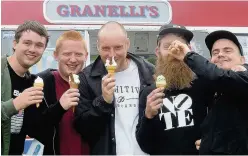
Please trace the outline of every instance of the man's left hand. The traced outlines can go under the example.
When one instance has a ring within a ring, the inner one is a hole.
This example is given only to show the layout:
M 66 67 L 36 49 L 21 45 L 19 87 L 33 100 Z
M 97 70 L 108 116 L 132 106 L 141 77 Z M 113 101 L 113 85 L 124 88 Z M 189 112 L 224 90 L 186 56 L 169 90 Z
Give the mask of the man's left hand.
M 170 55 L 179 60 L 183 61 L 183 60 L 187 53 L 191 51 L 187 44 L 185 44 L 177 40 L 176 40 L 174 41 L 173 41 L 169 48 L 169 55 Z
M 244 66 L 240 65 L 237 65 L 233 67 L 230 69 L 236 72 L 241 71 L 246 71 L 247 70 Z

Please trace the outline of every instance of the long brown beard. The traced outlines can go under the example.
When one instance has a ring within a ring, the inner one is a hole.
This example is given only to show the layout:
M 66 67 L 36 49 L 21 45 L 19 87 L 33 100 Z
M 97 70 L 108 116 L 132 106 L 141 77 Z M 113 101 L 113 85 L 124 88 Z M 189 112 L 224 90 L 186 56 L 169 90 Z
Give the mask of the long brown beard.
M 180 89 L 187 88 L 191 87 L 191 83 L 194 79 L 195 75 L 191 69 L 182 61 L 180 61 L 176 59 L 169 55 L 165 57 L 164 57 L 159 53 L 158 59 L 156 63 L 155 76 L 163 75 L 166 79 L 166 83 L 167 83 L 166 89 L 170 89 L 168 90 L 175 89 Z

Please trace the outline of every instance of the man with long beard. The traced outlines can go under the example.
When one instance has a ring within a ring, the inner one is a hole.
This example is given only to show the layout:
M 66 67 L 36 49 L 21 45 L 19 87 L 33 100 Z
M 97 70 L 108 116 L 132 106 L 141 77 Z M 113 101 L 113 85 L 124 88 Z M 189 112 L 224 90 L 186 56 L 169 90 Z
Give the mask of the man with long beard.
M 145 88 L 140 96 L 139 111 L 139 122 L 137 126 L 136 135 L 137 140 L 142 150 L 147 153 L 154 155 L 185 154 L 199 154 L 195 147 L 195 139 L 200 138 L 200 125 L 206 116 L 208 104 L 212 103 L 213 92 L 207 88 L 207 85 L 203 79 L 199 79 L 185 63 L 168 55 L 170 46 L 173 41 L 178 40 L 185 44 L 189 45 L 190 42 L 193 37 L 193 33 L 182 26 L 168 24 L 161 27 L 157 41 L 156 54 L 158 58 L 156 66 L 155 77 L 162 75 L 166 78 L 167 84 L 165 88 L 157 88 L 153 85 Z

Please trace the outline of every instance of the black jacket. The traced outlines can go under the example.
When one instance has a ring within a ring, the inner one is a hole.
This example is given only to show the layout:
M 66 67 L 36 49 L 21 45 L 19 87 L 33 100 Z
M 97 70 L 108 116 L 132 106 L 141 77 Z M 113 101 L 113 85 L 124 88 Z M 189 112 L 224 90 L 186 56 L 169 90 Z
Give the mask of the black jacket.
M 80 99 L 79 104 L 76 108 L 75 113 L 76 118 L 75 121 L 75 125 L 76 129 L 89 144 L 90 148 L 90 154 L 95 155 L 109 155 L 116 154 L 115 133 L 115 126 L 114 121 L 115 111 L 114 104 L 108 104 L 103 100 L 101 88 L 102 77 L 107 74 L 105 66 L 100 57 L 98 57 L 95 62 L 84 69 L 83 72 L 79 74 L 80 80 L 80 84 L 79 88 L 80 94 Z M 153 74 L 154 68 L 151 64 L 136 56 L 130 53 L 128 53 L 127 57 L 132 59 L 136 63 L 138 67 L 141 85 L 140 91 L 147 85 L 150 85 L 153 81 Z
M 37 75 L 43 79 L 44 85 L 44 90 L 43 88 L 44 95 L 44 99 L 42 103 L 40 105 L 38 109 L 35 104 L 27 108 L 25 115 L 28 121 L 27 120 L 28 129 L 32 131 L 29 134 L 30 137 L 35 138 L 45 145 L 44 150 L 44 155 L 59 155 L 59 142 L 58 129 L 58 125 L 63 116 L 64 113 L 66 112 L 62 107 L 56 97 L 55 79 L 52 73 L 53 69 L 48 69 L 38 74 Z
M 185 60 L 186 64 L 200 77 L 206 78 L 210 83 L 210 87 L 216 91 L 216 95 L 215 102 L 212 108 L 202 126 L 202 132 L 203 132 L 200 149 L 200 154 L 248 154 L 247 144 L 248 145 L 247 139 L 248 140 L 247 134 L 248 130 L 248 112 L 247 114 L 248 106 L 248 72 L 236 72 L 229 70 L 224 70 L 219 68 L 215 65 L 211 63 L 203 57 L 195 53 L 191 52 L 186 55 Z
M 208 85 L 204 79 L 196 78 L 192 83 L 190 88 L 186 88 L 181 90 L 164 90 L 165 96 L 163 100 L 163 105 L 158 114 L 153 118 L 149 119 L 145 116 L 145 112 L 147 97 L 156 87 L 153 85 L 144 89 L 140 96 L 139 121 L 136 131 L 136 137 L 139 144 L 142 150 L 147 153 L 153 155 L 193 155 L 198 154 L 195 145 L 195 141 L 201 138 L 201 132 L 200 125 L 204 120 L 207 114 L 208 106 L 213 100 L 213 91 L 208 89 Z

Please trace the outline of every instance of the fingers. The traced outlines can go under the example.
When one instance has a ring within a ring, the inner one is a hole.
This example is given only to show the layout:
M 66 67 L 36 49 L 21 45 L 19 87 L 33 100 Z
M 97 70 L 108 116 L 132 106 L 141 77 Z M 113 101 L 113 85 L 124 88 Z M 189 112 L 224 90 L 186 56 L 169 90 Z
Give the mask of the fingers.
M 201 140 L 197 140 L 195 143 L 195 145 L 200 146 L 201 142 Z
M 198 150 L 200 149 L 201 140 L 197 140 L 195 143 L 197 151 Z
M 32 96 L 44 96 L 44 93 L 43 92 L 39 90 L 40 91 L 34 90 L 36 91 L 30 92 L 31 97 Z
M 65 94 L 69 97 L 71 98 L 74 97 L 79 97 L 80 95 L 80 94 L 77 89 L 77 92 L 76 90 L 72 91 L 70 91 L 70 88 Z
M 158 93 L 156 94 L 155 94 L 150 98 L 147 100 L 150 105 L 153 103 L 154 103 L 158 100 L 162 101 L 164 96 L 166 95 L 163 93 Z
M 28 92 L 39 91 L 43 91 L 43 88 L 41 87 L 31 87 L 26 89 L 22 92 Z
M 78 93 L 80 91 L 77 89 L 71 88 L 67 90 L 66 93 L 69 94 L 74 93 Z
M 161 103 L 156 105 L 155 105 L 151 107 L 153 111 L 154 110 L 159 110 L 162 106 L 164 104 Z
M 196 149 L 199 150 L 200 148 L 200 146 L 197 146 Z
M 115 87 L 115 79 L 112 77 L 111 76 L 109 73 L 108 75 L 106 75 L 102 82 L 102 90 L 104 95 L 112 95 L 114 93 Z
M 78 104 L 78 102 L 72 102 L 71 101 L 70 106 L 77 106 Z
M 102 83 L 104 88 L 105 87 L 108 86 L 110 84 L 115 84 L 115 79 L 111 77 L 109 77 L 107 76 L 103 81 Z M 108 73 L 108 75 L 109 75 L 109 74 Z
M 165 91 L 164 90 L 163 86 L 162 88 L 157 88 L 152 91 L 147 97 L 147 99 L 152 97 L 153 95 L 157 93 Z
M 163 103 L 163 99 L 161 97 L 160 99 L 156 99 L 156 100 L 149 103 L 150 106 L 152 107 Z
M 115 87 L 113 87 L 109 90 L 109 93 L 112 93 L 110 94 L 114 93 L 115 89 Z
M 166 95 L 163 93 L 164 89 L 165 88 L 158 88 L 154 90 L 147 96 L 147 100 L 151 102 L 159 98 L 162 98 Z
M 45 97 L 41 96 L 32 96 L 31 99 L 33 101 L 37 100 L 41 100 Z
M 30 105 L 40 103 L 38 104 L 42 103 L 42 100 L 32 100 L 31 102 L 30 100 Z
M 230 69 L 236 72 L 241 71 L 246 71 L 246 68 L 245 67 L 241 65 L 238 65 L 233 67 Z
M 110 84 L 109 82 L 107 86 L 105 86 L 107 90 L 113 89 L 115 86 L 115 82 L 111 82 Z

